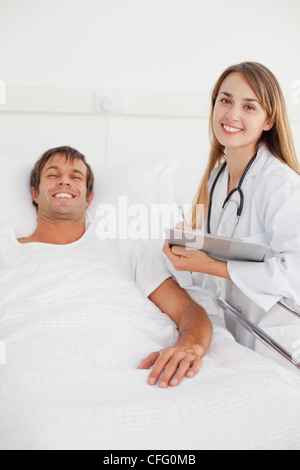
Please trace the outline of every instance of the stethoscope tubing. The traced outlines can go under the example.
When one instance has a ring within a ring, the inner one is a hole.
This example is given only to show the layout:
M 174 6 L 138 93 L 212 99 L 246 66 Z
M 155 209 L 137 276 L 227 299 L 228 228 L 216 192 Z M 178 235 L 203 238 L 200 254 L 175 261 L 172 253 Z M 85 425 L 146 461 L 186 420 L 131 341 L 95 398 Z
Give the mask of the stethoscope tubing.
M 222 210 L 216 230 L 217 232 L 222 219 L 223 214 L 225 210 L 227 204 L 230 199 L 235 192 L 238 192 L 240 197 L 240 203 L 237 209 L 237 217 L 233 232 L 231 236 L 233 236 L 243 210 L 244 204 L 244 195 L 241 188 L 243 182 L 255 159 L 256 159 L 257 153 L 256 153 L 249 162 L 246 168 L 243 173 L 241 178 L 236 188 L 233 189 L 226 197 L 222 206 Z M 213 196 L 214 191 L 217 183 L 227 164 L 226 160 L 221 167 L 214 180 L 210 192 L 210 198 L 208 210 L 207 223 L 207 230 L 208 234 L 211 234 L 211 216 Z

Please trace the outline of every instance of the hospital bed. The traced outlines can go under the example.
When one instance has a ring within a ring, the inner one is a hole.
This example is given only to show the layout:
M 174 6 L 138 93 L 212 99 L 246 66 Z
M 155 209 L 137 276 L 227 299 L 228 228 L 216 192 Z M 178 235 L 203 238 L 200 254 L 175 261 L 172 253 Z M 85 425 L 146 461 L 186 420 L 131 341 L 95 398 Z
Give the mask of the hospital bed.
M 191 450 L 300 449 L 299 433 L 300 413 L 300 379 L 298 373 L 294 373 L 249 349 L 237 344 L 218 318 L 211 316 L 214 331 L 211 346 L 203 361 L 203 368 L 194 379 L 185 378 L 180 386 L 165 390 L 147 385 L 148 371 L 137 369 L 142 359 L 155 350 L 172 345 L 177 336 L 177 330 L 173 322 L 136 291 L 125 295 L 120 284 L 109 284 L 109 267 L 104 267 L 105 295 L 109 289 L 120 303 L 113 312 L 105 303 L 95 311 L 86 306 L 84 312 L 76 310 L 76 304 L 64 304 L 64 308 L 48 306 L 41 314 L 32 315 L 30 309 L 34 304 L 29 303 L 30 278 L 25 280 L 27 284 L 25 308 L 19 313 L 19 303 L 9 312 L 4 310 L 0 295 L 0 339 L 7 347 L 6 362 L 0 360 L 0 449 L 62 449 Z M 140 202 L 148 206 L 154 203 L 171 203 L 175 200 L 171 184 L 173 163 L 169 161 L 148 161 L 114 167 L 96 168 L 95 201 L 87 216 L 92 219 L 97 211 L 99 202 L 117 206 L 120 193 L 126 195 L 128 204 Z M 0 163 L 0 205 L 1 223 L 12 223 L 17 237 L 29 235 L 35 228 L 36 215 L 28 189 L 28 179 L 31 163 L 11 158 L 1 158 Z M 17 296 L 22 289 L 21 281 L 5 296 Z M 73 278 L 80 275 L 71 265 L 68 275 Z M 232 313 L 233 309 L 220 300 L 220 304 Z M 125 300 L 133 303 L 129 308 L 124 308 Z M 0 269 L 0 289 L 3 277 Z
M 299 371 L 300 369 L 300 362 L 295 358 L 293 354 L 280 344 L 277 341 L 261 328 L 250 320 L 241 312 L 240 312 L 229 303 L 223 298 L 219 296 L 218 299 L 218 305 L 228 316 L 248 330 L 251 334 L 263 344 L 277 355 L 284 359 L 287 363 L 292 365 L 292 367 Z M 300 314 L 289 307 L 282 302 L 278 302 L 277 305 L 284 311 L 291 315 L 296 316 L 299 320 Z

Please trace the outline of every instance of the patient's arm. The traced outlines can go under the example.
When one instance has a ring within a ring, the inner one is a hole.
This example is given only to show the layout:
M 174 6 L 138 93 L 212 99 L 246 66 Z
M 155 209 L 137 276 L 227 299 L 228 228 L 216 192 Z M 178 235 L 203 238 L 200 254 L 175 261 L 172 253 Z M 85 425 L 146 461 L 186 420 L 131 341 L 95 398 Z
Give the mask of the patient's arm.
M 172 347 L 164 349 L 158 352 L 154 352 L 144 359 L 139 367 L 141 369 L 147 369 L 154 365 L 148 380 L 149 385 L 154 385 L 160 377 L 159 384 L 162 388 L 179 385 L 185 375 L 192 377 L 198 373 L 202 365 L 202 357 L 206 352 L 209 347 L 212 333 L 212 325 L 204 309 L 191 299 L 189 295 L 172 279 L 168 277 L 148 298 L 158 306 L 161 311 L 169 315 L 177 325 L 179 332 L 179 338 L 176 344 Z

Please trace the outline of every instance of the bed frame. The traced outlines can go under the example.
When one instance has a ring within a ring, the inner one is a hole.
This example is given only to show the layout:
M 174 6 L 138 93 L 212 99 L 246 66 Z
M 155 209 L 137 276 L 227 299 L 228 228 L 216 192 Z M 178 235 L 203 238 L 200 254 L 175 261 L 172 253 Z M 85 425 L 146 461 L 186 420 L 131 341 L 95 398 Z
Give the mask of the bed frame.
M 218 304 L 229 317 L 233 319 L 240 324 L 245 328 L 254 336 L 266 346 L 282 356 L 286 360 L 290 362 L 294 367 L 300 370 L 300 362 L 296 362 L 292 355 L 274 339 L 252 322 L 243 314 L 236 309 L 230 304 L 221 297 L 218 297 Z M 277 302 L 279 306 L 298 318 L 300 318 L 300 314 L 292 310 L 281 302 Z

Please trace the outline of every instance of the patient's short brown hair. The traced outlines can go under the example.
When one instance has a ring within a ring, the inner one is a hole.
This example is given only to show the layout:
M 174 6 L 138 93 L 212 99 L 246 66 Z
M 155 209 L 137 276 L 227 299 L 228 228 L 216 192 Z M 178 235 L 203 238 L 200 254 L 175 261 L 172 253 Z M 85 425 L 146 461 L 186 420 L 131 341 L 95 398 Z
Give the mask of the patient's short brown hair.
M 65 156 L 66 160 L 71 160 L 72 162 L 76 159 L 81 160 L 85 165 L 87 169 L 86 185 L 87 189 L 87 198 L 92 193 L 94 185 L 94 175 L 92 170 L 90 166 L 86 161 L 85 156 L 75 149 L 71 147 L 67 146 L 62 146 L 47 150 L 36 162 L 32 170 L 30 180 L 30 186 L 34 188 L 37 193 L 39 193 L 39 189 L 41 172 L 44 167 L 49 159 L 57 155 Z M 32 203 L 37 206 L 35 202 Z

